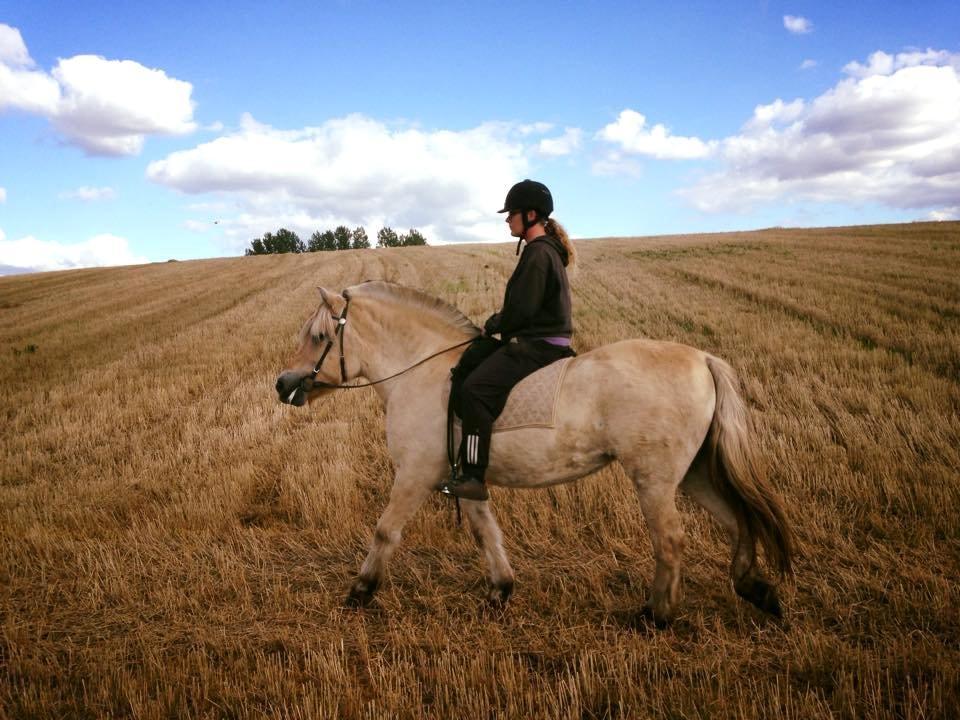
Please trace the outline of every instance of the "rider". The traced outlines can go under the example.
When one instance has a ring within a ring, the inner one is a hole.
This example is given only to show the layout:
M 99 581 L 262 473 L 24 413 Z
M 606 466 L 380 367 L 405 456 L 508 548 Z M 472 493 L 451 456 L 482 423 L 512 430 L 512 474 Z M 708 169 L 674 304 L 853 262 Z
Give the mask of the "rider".
M 527 375 L 559 359 L 575 355 L 569 344 L 572 333 L 571 298 L 566 267 L 575 263 L 575 250 L 562 226 L 550 217 L 554 206 L 550 191 L 544 184 L 528 179 L 514 185 L 508 192 L 503 209 L 512 236 L 518 238 L 517 254 L 524 239 L 527 244 L 506 287 L 502 310 L 490 316 L 484 326 L 484 334 L 468 348 L 454 373 L 467 374 L 460 389 L 459 404 L 462 421 L 461 462 L 459 475 L 441 488 L 445 494 L 472 500 L 486 500 L 489 496 L 484 482 L 493 423 L 504 408 L 510 390 Z M 491 337 L 500 334 L 500 340 Z

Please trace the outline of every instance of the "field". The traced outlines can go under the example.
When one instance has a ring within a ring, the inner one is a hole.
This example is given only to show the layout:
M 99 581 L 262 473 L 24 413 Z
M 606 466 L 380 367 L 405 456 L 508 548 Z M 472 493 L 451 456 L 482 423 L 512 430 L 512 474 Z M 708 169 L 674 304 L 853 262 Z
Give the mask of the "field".
M 956 717 L 960 687 L 960 222 L 583 241 L 574 285 L 575 346 L 581 353 L 607 342 L 639 336 L 685 342 L 726 358 L 739 371 L 773 483 L 784 499 L 801 547 L 795 574 L 782 585 L 785 621 L 771 620 L 737 598 L 729 585 L 727 543 L 709 517 L 682 500 L 687 543 L 680 615 L 668 629 L 655 629 L 640 616 L 654 564 L 637 500 L 618 467 L 551 491 L 493 492 L 493 502 L 517 576 L 516 594 L 503 612 L 484 606 L 481 560 L 469 532 L 457 527 L 451 502 L 437 495 L 410 524 L 373 609 L 355 612 L 342 605 L 390 489 L 391 465 L 383 440 L 383 411 L 373 390 L 351 391 L 299 410 L 278 404 L 272 387 L 304 320 L 318 305 L 317 284 L 337 289 L 371 278 L 413 285 L 455 304 L 478 323 L 497 307 L 515 261 L 512 244 L 354 251 L 183 262 L 0 278 L 0 717 L 283 718 L 931 718 Z

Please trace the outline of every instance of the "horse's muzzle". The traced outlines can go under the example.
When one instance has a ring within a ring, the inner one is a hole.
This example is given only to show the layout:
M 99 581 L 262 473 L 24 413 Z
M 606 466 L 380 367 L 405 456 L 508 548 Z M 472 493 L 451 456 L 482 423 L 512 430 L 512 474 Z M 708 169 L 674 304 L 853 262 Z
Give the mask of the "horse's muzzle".
M 275 386 L 280 400 L 283 403 L 299 407 L 304 405 L 307 400 L 307 394 L 304 389 L 305 381 L 303 377 L 296 373 L 287 371 L 281 374 L 278 378 Z

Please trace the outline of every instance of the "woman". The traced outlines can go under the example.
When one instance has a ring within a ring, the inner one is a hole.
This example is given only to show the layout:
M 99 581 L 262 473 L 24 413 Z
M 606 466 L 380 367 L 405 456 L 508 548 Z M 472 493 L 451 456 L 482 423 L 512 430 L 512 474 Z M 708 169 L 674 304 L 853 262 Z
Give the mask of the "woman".
M 511 235 L 518 238 L 517 253 L 524 239 L 527 244 L 507 285 L 502 309 L 486 320 L 483 336 L 471 345 L 454 371 L 454 382 L 465 376 L 459 392 L 459 405 L 463 431 L 460 452 L 460 473 L 440 489 L 446 494 L 470 500 L 486 500 L 489 496 L 484 482 L 493 423 L 504 408 L 510 390 L 524 377 L 557 360 L 575 354 L 569 345 L 572 332 L 571 299 L 566 267 L 575 263 L 575 250 L 561 225 L 549 217 L 553 210 L 553 199 L 547 187 L 537 181 L 525 180 L 509 189 L 503 209 Z

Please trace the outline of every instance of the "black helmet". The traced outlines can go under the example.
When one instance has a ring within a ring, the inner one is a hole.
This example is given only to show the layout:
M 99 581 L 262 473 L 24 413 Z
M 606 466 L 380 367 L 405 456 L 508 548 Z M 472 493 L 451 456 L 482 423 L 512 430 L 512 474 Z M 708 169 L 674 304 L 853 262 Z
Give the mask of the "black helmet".
M 552 212 L 554 208 L 552 196 L 549 190 L 544 184 L 526 178 L 512 187 L 507 194 L 503 208 L 499 213 L 518 211 L 535 210 L 541 218 L 547 218 Z

